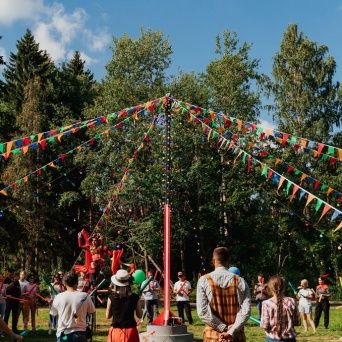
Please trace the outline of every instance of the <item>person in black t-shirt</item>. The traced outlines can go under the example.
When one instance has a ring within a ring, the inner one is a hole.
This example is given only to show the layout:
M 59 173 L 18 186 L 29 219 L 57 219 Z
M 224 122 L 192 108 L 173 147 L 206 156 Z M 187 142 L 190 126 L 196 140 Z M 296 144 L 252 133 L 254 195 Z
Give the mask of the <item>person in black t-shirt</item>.
M 6 291 L 6 307 L 4 320 L 7 325 L 8 323 L 9 317 L 12 311 L 12 329 L 14 333 L 18 332 L 17 326 L 18 322 L 19 308 L 20 304 L 21 290 L 20 284 L 18 278 L 11 269 L 4 283 L 8 284 Z
M 108 342 L 139 342 L 139 336 L 136 321 L 134 317 L 134 312 L 140 319 L 142 316 L 142 310 L 139 303 L 139 296 L 136 294 L 131 292 L 130 283 L 130 275 L 126 270 L 120 269 L 111 279 L 113 286 L 113 291 L 108 299 L 106 313 L 106 318 L 108 319 L 112 318 L 112 322 L 108 337 Z

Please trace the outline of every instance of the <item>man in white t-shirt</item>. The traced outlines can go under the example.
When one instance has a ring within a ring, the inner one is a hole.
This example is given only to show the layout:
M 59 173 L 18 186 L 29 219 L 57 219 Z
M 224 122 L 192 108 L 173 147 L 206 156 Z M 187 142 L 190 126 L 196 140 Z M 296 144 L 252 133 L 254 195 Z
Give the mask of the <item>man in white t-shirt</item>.
M 21 290 L 21 295 L 23 295 L 24 291 L 24 287 L 30 283 L 26 280 L 26 275 L 25 271 L 20 271 L 19 276 L 19 282 Z M 27 317 L 24 317 L 23 304 L 23 302 L 20 302 L 19 305 L 18 320 L 21 312 L 23 313 L 23 322 L 25 326 L 25 321 L 29 320 L 28 319 Z
M 182 318 L 183 323 L 185 321 L 184 314 L 184 309 L 186 314 L 189 324 L 193 324 L 193 321 L 191 313 L 191 309 L 190 305 L 189 296 L 192 290 L 190 282 L 187 280 L 185 274 L 182 272 L 178 272 L 178 278 L 179 280 L 174 284 L 174 288 L 173 291 L 176 295 L 176 299 L 178 312 L 179 317 Z
M 64 342 L 67 335 L 67 342 L 87 342 L 86 331 L 86 316 L 95 312 L 95 307 L 89 295 L 85 293 L 77 291 L 78 277 L 74 272 L 69 272 L 64 275 L 63 280 L 67 290 L 57 295 L 54 300 L 51 307 L 51 311 L 54 315 L 58 315 L 57 342 Z

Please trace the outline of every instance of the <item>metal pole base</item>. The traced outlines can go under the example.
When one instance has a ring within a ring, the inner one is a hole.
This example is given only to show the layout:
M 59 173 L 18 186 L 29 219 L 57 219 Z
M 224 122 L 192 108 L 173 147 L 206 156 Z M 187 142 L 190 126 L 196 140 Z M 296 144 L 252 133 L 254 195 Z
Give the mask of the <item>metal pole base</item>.
M 167 326 L 161 325 L 154 325 L 150 324 L 152 325 L 147 325 L 147 331 L 140 334 L 140 342 L 193 342 L 193 334 L 187 332 L 187 327 L 184 325 Z

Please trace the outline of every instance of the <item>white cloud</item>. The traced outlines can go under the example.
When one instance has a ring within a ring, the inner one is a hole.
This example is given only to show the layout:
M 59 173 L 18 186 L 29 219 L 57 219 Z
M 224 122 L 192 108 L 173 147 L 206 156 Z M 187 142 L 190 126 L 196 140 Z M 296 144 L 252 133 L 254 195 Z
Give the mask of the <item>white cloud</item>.
M 105 31 L 95 34 L 88 30 L 84 31 L 88 39 L 89 43 L 89 48 L 94 51 L 101 51 L 105 48 L 108 47 L 111 41 L 111 36 Z
M 4 61 L 6 62 L 7 60 L 7 56 L 5 48 L 4 48 L 0 46 L 0 56 L 2 56 Z M 0 65 L 0 71 L 2 71 L 4 67 L 4 65 Z
M 268 128 L 275 129 L 277 128 L 276 124 L 265 119 L 261 119 L 260 122 L 260 126 L 262 126 Z
M 82 9 L 79 8 L 74 10 L 71 14 L 66 13 L 62 4 L 54 4 L 49 10 L 49 16 L 48 21 L 41 21 L 37 23 L 34 31 L 34 35 L 41 48 L 47 51 L 56 62 L 66 58 L 68 47 L 73 40 L 83 32 L 86 19 L 86 12 Z
M 38 18 L 46 9 L 44 5 L 44 1 L 42 0 L 0 0 L 0 24 L 9 25 L 13 23 L 18 20 L 27 19 L 34 20 Z
M 50 4 L 45 0 L 0 0 L 0 25 L 5 24 L 9 25 L 21 20 L 30 21 L 34 37 L 39 44 L 41 49 L 46 50 L 53 60 L 58 62 L 63 61 L 68 57 L 70 51 L 75 50 L 73 44 L 77 43 L 78 47 L 83 45 L 90 51 L 97 52 L 101 51 L 110 44 L 111 37 L 105 29 L 98 28 L 96 33 L 86 27 L 87 15 L 86 11 L 82 8 L 76 8 L 67 13 L 61 1 Z M 88 66 L 98 61 L 84 52 L 80 53 Z

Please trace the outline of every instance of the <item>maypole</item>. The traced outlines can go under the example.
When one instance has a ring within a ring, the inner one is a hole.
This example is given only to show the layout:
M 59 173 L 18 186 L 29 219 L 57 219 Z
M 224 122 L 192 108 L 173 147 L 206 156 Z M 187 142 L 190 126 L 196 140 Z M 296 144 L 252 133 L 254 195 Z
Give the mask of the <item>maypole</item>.
M 164 104 L 165 126 L 165 141 L 164 146 L 165 168 L 164 210 L 164 321 L 163 319 L 164 325 L 168 325 L 169 318 L 170 314 L 170 259 L 171 245 L 170 241 L 171 237 L 171 210 L 170 201 L 171 179 L 171 113 L 172 99 L 166 96 Z

